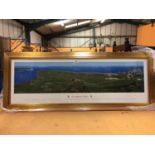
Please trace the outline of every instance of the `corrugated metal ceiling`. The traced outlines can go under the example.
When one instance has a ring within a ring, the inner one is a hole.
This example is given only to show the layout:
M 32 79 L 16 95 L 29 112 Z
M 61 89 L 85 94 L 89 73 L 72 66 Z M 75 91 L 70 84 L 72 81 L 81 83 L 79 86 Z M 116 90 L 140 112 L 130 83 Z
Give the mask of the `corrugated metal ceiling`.
M 102 20 L 93 19 L 67 19 L 65 20 L 57 20 L 47 24 L 39 26 L 34 30 L 36 30 L 40 33 L 44 35 L 54 34 L 62 32 L 65 32 L 66 30 L 75 29 L 79 27 L 78 24 L 83 23 L 83 25 L 89 26 L 95 23 L 106 24 L 104 23 L 113 22 L 118 22 L 122 23 L 123 22 L 127 22 L 133 24 L 146 24 L 151 22 L 153 20 L 147 19 L 107 19 L 103 21 L 105 22 L 101 22 Z M 45 19 L 18 19 L 21 23 L 30 24 L 37 24 L 39 22 L 43 22 L 47 20 Z M 91 22 L 89 23 L 87 23 L 88 20 Z

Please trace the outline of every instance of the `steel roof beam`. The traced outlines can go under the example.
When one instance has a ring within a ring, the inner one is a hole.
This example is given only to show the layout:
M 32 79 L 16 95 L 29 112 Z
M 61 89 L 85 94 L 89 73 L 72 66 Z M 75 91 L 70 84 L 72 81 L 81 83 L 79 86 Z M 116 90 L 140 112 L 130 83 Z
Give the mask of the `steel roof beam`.
M 74 28 L 63 31 L 62 32 L 52 33 L 45 36 L 46 39 L 49 40 L 53 38 L 58 37 L 62 35 L 66 35 L 79 32 L 91 29 L 95 27 L 97 27 L 95 26 L 99 24 L 97 23 L 98 24 L 89 25 L 91 24 L 87 25 L 89 24 L 82 26 L 81 26 Z
M 24 22 L 19 19 L 12 19 L 15 21 L 20 24 L 24 26 L 29 26 L 29 23 Z
M 56 22 L 63 20 L 64 19 L 46 19 L 48 20 L 43 20 L 33 23 L 29 24 L 30 31 L 31 30 L 33 30 L 45 25 Z
M 24 27 L 30 31 L 34 30 L 32 31 L 34 31 L 43 37 L 44 37 L 46 36 L 37 30 L 32 28 L 34 27 L 32 26 L 36 26 L 35 25 L 31 25 L 31 23 L 27 23 L 22 21 L 19 19 L 15 19 L 13 20 L 19 23 L 24 26 Z M 34 23 L 39 25 L 38 26 L 42 24 L 43 23 L 39 23 L 38 22 Z M 46 21 L 46 23 L 51 22 L 49 21 L 50 20 Z M 45 23 L 45 21 L 43 22 Z
M 132 22 L 130 19 L 111 19 L 111 22 L 116 23 L 124 23 L 129 24 L 138 25 L 139 23 Z
M 42 20 L 37 22 L 31 23 L 24 22 L 19 19 L 14 19 L 15 21 L 25 26 L 29 27 L 30 30 L 34 30 L 38 28 L 47 24 L 48 24 L 52 23 L 57 22 L 65 19 L 52 19 Z
M 42 20 L 38 22 L 32 23 L 28 23 L 24 22 L 19 19 L 14 19 L 15 21 L 23 25 L 27 28 L 30 30 L 28 31 L 32 31 L 33 30 L 39 34 L 43 36 L 45 36 L 43 34 L 36 30 L 38 28 L 44 25 L 56 22 L 63 20 L 64 19 L 59 20 L 61 19 L 52 19 Z

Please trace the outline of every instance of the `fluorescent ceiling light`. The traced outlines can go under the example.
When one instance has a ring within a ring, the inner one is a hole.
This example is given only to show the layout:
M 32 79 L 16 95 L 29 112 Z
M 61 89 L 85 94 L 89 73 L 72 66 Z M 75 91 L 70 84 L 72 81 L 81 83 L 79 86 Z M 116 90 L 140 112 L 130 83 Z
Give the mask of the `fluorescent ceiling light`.
M 65 28 L 69 28 L 74 27 L 81 25 L 87 24 L 90 23 L 90 19 L 89 21 L 85 21 L 73 24 L 69 25 L 66 25 Z
M 99 22 L 103 23 L 105 20 L 106 19 L 103 19 Z
M 79 25 L 83 25 L 91 22 L 90 21 L 90 20 L 86 21 L 84 21 L 77 24 Z
M 61 26 L 63 26 L 67 23 L 71 21 L 72 20 L 64 20 L 59 22 Z
M 64 28 L 69 28 L 77 26 L 77 23 L 69 25 L 64 26 L 66 27 Z
M 102 23 L 107 19 L 96 19 L 95 22 L 99 22 Z
M 65 26 L 63 25 L 71 21 L 71 19 L 67 19 L 69 20 L 62 20 L 52 23 L 52 25 L 55 24 L 53 25 L 58 25 Z

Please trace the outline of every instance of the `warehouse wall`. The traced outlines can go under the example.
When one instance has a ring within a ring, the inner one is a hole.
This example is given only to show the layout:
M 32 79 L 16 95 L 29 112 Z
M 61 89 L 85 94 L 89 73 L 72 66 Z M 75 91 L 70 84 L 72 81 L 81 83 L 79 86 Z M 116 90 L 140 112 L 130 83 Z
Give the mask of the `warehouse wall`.
M 13 20 L 7 19 L 0 19 L 0 37 L 4 37 L 14 39 L 24 39 L 25 37 L 24 31 L 24 27 L 20 24 Z M 35 32 L 33 30 L 30 34 L 31 38 L 31 43 L 41 44 L 41 36 Z
M 123 23 L 124 24 L 114 23 L 112 24 L 100 27 L 98 27 L 95 29 L 96 33 L 96 38 L 95 40 L 97 44 L 99 39 L 100 34 L 103 34 L 101 35 L 105 37 L 101 39 L 104 43 L 105 45 L 107 44 L 112 46 L 114 40 L 115 42 L 116 40 L 117 45 L 124 44 L 125 37 L 129 37 L 129 40 L 131 44 L 136 44 L 136 40 L 137 26 L 129 24 Z M 63 36 L 56 38 L 50 40 L 49 45 L 49 46 L 54 47 L 89 47 L 89 43 L 93 43 L 93 36 L 92 29 L 89 30 L 83 31 L 68 35 Z M 81 37 L 83 36 L 87 36 L 87 38 L 85 37 Z M 112 36 L 111 38 L 107 36 Z M 79 37 L 81 38 L 78 38 Z
M 42 40 L 41 42 L 41 36 L 37 33 L 35 31 L 31 31 L 30 35 L 31 39 L 31 43 L 40 44 L 41 44 Z
M 0 19 L 0 36 L 3 37 L 14 39 L 23 39 L 24 37 L 23 30 L 23 26 L 15 21 L 7 19 Z

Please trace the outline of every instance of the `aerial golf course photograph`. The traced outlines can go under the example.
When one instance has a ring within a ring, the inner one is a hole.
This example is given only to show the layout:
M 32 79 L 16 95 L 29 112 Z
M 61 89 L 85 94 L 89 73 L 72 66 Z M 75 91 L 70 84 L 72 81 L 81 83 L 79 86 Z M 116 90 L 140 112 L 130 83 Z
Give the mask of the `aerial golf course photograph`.
M 86 61 L 56 61 L 43 61 L 35 60 L 31 62 L 21 61 L 23 62 L 15 62 L 14 67 L 14 93 L 62 93 L 104 93 L 135 92 L 144 92 L 144 66 L 143 61 L 120 61 L 122 62 L 116 61 Z

